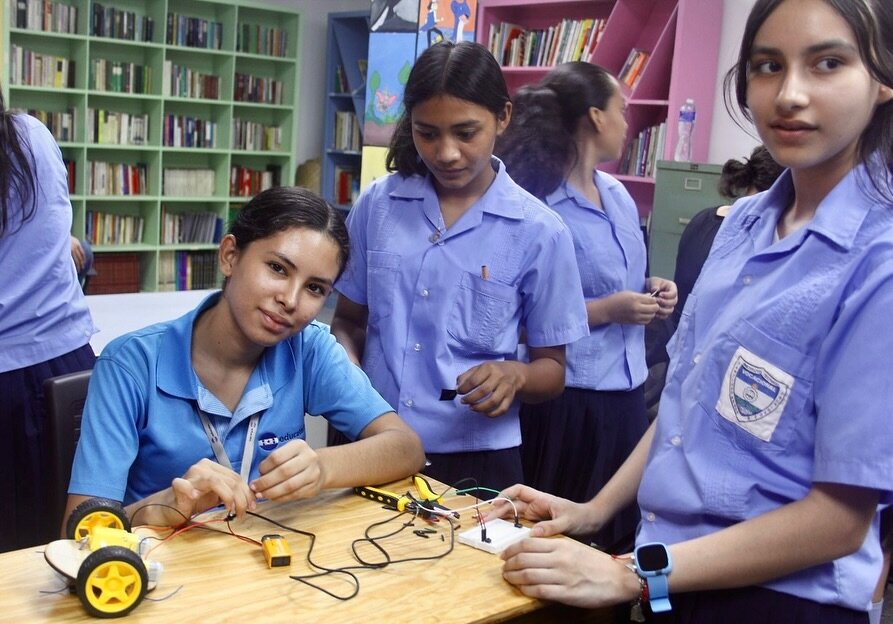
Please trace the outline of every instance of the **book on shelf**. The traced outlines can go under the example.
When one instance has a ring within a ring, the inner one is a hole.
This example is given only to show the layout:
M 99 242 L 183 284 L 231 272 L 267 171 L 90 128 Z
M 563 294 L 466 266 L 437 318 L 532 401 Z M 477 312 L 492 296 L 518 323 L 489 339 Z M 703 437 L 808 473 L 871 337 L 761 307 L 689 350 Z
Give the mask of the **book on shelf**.
M 334 198 L 337 203 L 341 205 L 352 205 L 358 197 L 360 177 L 359 172 L 356 168 L 350 167 L 344 167 L 336 165 L 334 171 Z
M 650 52 L 636 48 L 631 49 L 623 66 L 618 74 L 618 78 L 630 88 L 634 88 L 638 81 L 650 56 Z
M 162 194 L 166 196 L 173 196 L 208 197 L 214 195 L 215 181 L 215 171 L 211 169 L 191 168 L 163 168 L 163 177 Z

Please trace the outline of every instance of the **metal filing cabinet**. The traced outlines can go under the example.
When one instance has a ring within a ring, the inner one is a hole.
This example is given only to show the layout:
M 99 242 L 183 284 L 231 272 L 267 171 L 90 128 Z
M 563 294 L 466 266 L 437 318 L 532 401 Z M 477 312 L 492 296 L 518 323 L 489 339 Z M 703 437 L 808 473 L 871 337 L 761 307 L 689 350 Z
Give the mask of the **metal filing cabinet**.
M 719 193 L 718 186 L 722 165 L 667 161 L 659 161 L 657 165 L 654 201 L 650 222 L 649 245 L 649 266 L 651 275 L 672 279 L 674 275 L 676 258 L 680 237 L 691 217 L 704 208 L 726 204 L 730 201 Z

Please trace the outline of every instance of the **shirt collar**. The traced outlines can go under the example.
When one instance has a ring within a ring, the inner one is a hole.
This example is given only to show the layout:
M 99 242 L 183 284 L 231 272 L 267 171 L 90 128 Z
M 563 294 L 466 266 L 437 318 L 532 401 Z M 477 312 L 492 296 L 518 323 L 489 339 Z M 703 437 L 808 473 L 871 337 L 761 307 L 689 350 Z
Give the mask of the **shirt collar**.
M 865 165 L 858 165 L 851 170 L 827 195 L 820 203 L 813 218 L 791 242 L 799 241 L 809 233 L 816 233 L 844 250 L 851 248 L 865 218 L 876 203 L 870 191 L 873 187 Z M 757 210 L 747 210 L 743 226 L 748 229 L 757 224 L 776 226 L 783 210 L 787 208 L 793 196 L 793 184 L 790 171 L 786 169 L 771 188 L 764 193 L 745 200 L 755 202 L 751 205 Z
M 487 190 L 475 204 L 483 212 L 514 219 L 523 219 L 522 205 L 517 194 L 519 188 L 509 177 L 501 160 L 491 155 L 491 164 L 496 170 L 496 176 Z M 436 193 L 433 182 L 432 176 L 429 172 L 426 176 L 415 175 L 404 177 L 392 188 L 389 194 L 391 198 L 421 200 L 430 197 L 436 200 Z
M 220 299 L 222 290 L 209 295 L 194 309 L 185 315 L 171 322 L 163 335 L 156 362 L 156 373 L 158 389 L 172 395 L 188 399 L 197 399 L 198 394 L 197 381 L 191 362 L 191 347 L 192 331 L 195 321 L 202 312 L 216 304 Z M 269 397 L 294 377 L 300 355 L 294 347 L 295 337 L 265 350 L 251 379 L 269 385 Z M 162 356 L 165 361 L 164 367 L 160 364 Z M 296 336 L 303 336 L 305 329 Z M 257 372 L 263 373 L 258 377 Z

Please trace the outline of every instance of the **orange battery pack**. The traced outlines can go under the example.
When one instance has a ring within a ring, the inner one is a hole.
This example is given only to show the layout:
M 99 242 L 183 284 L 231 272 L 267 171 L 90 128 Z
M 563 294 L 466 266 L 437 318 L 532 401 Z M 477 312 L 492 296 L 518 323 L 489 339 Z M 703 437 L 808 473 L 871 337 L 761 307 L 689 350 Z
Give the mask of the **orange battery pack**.
M 291 555 L 290 548 L 287 541 L 280 534 L 269 534 L 263 536 L 261 540 L 265 558 L 269 568 L 276 567 L 290 566 L 291 560 Z

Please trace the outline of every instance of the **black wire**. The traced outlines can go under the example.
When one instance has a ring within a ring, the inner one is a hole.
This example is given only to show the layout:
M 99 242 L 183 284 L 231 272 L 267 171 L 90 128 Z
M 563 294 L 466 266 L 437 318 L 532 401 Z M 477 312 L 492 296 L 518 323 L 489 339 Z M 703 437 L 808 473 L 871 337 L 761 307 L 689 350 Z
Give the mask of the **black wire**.
M 183 518 L 183 525 L 192 519 L 183 514 L 179 509 L 170 505 L 159 503 L 146 503 L 134 511 L 130 518 L 131 526 L 139 526 L 135 521 L 138 514 L 149 507 L 160 507 L 172 510 Z M 169 528 L 173 529 L 176 527 L 171 527 Z
M 364 532 L 364 537 L 353 541 L 351 547 L 354 556 L 360 565 L 331 568 L 315 563 L 311 558 L 316 539 L 316 534 L 288 526 L 255 512 L 248 511 L 247 514 L 266 521 L 282 529 L 306 536 L 310 539 L 306 560 L 309 565 L 321 572 L 305 575 L 290 575 L 291 579 L 301 582 L 341 601 L 347 601 L 359 594 L 360 584 L 359 579 L 351 570 L 377 570 L 396 563 L 441 559 L 453 551 L 455 542 L 455 526 L 451 518 L 445 517 L 450 525 L 450 540 L 448 549 L 443 553 L 438 555 L 422 557 L 412 557 L 394 560 L 390 556 L 378 541 L 398 534 L 413 524 L 416 515 L 408 522 L 401 523 L 400 527 L 389 533 L 378 536 L 370 536 L 370 532 L 377 527 L 385 525 L 408 513 L 404 511 L 386 519 L 369 525 Z M 349 595 L 343 596 L 335 593 L 310 581 L 312 579 L 331 575 L 342 574 L 350 578 L 354 589 Z M 362 559 L 357 551 L 356 545 L 363 542 L 368 542 L 384 555 L 385 561 L 380 563 L 368 562 Z

